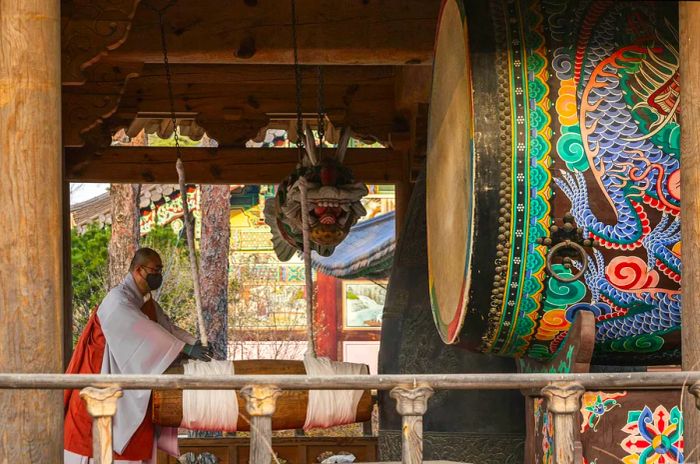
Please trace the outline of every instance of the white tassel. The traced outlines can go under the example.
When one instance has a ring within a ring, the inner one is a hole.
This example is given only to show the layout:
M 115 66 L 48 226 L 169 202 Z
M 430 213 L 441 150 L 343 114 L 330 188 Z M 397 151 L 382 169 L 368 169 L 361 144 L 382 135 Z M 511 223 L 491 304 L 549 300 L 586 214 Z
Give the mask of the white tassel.
M 228 390 L 183 390 L 183 416 L 181 427 L 193 430 L 218 431 L 235 432 L 237 428 L 238 417 L 239 411 L 237 397 L 234 391 Z M 190 360 L 184 364 L 184 374 L 194 376 L 209 376 L 234 375 L 234 362 L 213 360 L 208 362 Z

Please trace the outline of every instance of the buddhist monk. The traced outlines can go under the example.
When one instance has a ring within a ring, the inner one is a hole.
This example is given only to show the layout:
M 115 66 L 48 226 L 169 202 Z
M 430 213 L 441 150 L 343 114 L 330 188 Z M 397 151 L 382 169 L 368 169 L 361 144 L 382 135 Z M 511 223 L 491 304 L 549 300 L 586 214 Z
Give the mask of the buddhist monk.
M 174 325 L 150 294 L 162 284 L 162 260 L 153 249 L 141 248 L 135 254 L 131 262 L 128 274 L 122 282 L 110 291 L 90 318 L 78 341 L 67 372 L 85 374 L 161 374 L 181 355 L 200 360 L 209 360 L 212 352 L 187 332 Z M 113 422 L 113 445 L 115 462 L 121 464 L 155 463 L 158 448 L 177 456 L 177 429 L 154 426 L 150 414 L 151 390 L 125 390 L 119 400 Z M 64 464 L 92 464 L 92 421 L 77 390 L 66 390 L 64 397 L 65 414 L 64 435 Z

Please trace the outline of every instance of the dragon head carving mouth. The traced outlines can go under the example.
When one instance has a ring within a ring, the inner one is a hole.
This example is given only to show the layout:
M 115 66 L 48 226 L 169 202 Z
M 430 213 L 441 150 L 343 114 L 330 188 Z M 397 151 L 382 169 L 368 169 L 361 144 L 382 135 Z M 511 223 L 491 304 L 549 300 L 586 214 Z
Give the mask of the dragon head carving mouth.
M 301 190 L 302 178 L 306 181 L 307 206 L 309 214 L 309 232 L 312 249 L 324 257 L 330 255 L 338 244 L 346 238 L 350 229 L 366 212 L 360 200 L 369 193 L 364 183 L 355 182 L 350 170 L 342 164 L 350 135 L 348 127 L 343 129 L 338 146 L 335 150 L 326 150 L 330 156 L 320 159 L 310 130 L 306 126 L 306 155 L 300 167 L 281 184 L 274 199 L 268 200 L 265 209 L 265 217 L 272 230 L 276 254 L 282 260 L 287 260 L 297 251 L 303 249 L 303 238 Z

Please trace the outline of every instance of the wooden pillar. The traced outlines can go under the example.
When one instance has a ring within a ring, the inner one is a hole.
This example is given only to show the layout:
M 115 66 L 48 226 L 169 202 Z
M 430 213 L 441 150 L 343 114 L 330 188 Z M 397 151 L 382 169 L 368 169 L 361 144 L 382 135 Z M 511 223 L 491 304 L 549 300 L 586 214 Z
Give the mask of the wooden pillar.
M 680 46 L 680 58 L 679 69 L 681 81 L 681 144 L 682 162 L 681 177 L 682 257 L 683 261 L 682 292 L 682 370 L 700 370 L 700 102 L 697 98 L 700 94 L 700 3 L 681 0 L 679 4 Z M 684 395 L 684 427 L 685 449 L 691 450 L 700 445 L 700 414 L 693 404 L 693 399 L 688 395 Z
M 109 387 L 101 389 L 91 387 L 87 387 L 80 391 L 80 397 L 85 402 L 87 411 L 93 419 L 92 429 L 93 451 L 94 464 L 112 464 L 113 460 L 112 429 L 112 419 L 116 412 L 117 405 L 117 401 L 122 395 L 122 391 L 117 387 Z
M 60 0 L 1 0 L 0 8 L 0 170 L 3 181 L 0 196 L 3 217 L 0 239 L 0 370 L 4 372 L 59 373 L 63 370 L 62 229 L 62 185 L 60 94 Z M 0 463 L 62 463 L 63 404 L 61 391 L 0 391 Z
M 397 411 L 402 417 L 402 464 L 421 464 L 423 461 L 423 416 L 426 412 L 428 399 L 432 396 L 434 392 L 432 388 L 424 386 L 413 388 L 407 388 L 397 387 L 391 390 L 390 396 L 397 401 Z
M 547 409 L 553 414 L 555 459 L 555 464 L 576 464 L 574 458 L 574 451 L 575 415 L 579 411 L 581 398 L 585 390 L 579 383 L 556 383 L 544 387 L 541 392 L 546 399 Z
M 281 390 L 275 386 L 265 385 L 262 386 L 256 385 L 244 387 L 241 391 L 241 395 L 246 399 L 246 410 L 250 417 L 250 447 L 249 464 L 270 464 L 272 456 L 272 425 L 271 420 L 276 408 L 276 399 L 281 394 Z
M 63 262 L 62 266 L 63 272 L 63 341 L 64 357 L 63 370 L 67 368 L 71 358 L 73 350 L 73 326 L 72 303 L 73 292 L 72 287 L 72 278 L 71 235 L 70 196 L 70 183 L 65 181 L 61 184 L 63 193 L 62 200 L 63 244 Z

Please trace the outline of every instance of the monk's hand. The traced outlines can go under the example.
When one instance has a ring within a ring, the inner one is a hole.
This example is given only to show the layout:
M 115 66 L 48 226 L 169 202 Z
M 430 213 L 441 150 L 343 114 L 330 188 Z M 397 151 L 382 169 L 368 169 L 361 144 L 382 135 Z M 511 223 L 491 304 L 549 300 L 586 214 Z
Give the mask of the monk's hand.
M 199 340 L 193 345 L 185 344 L 183 352 L 193 359 L 203 361 L 210 361 L 212 351 L 210 346 L 203 346 Z

